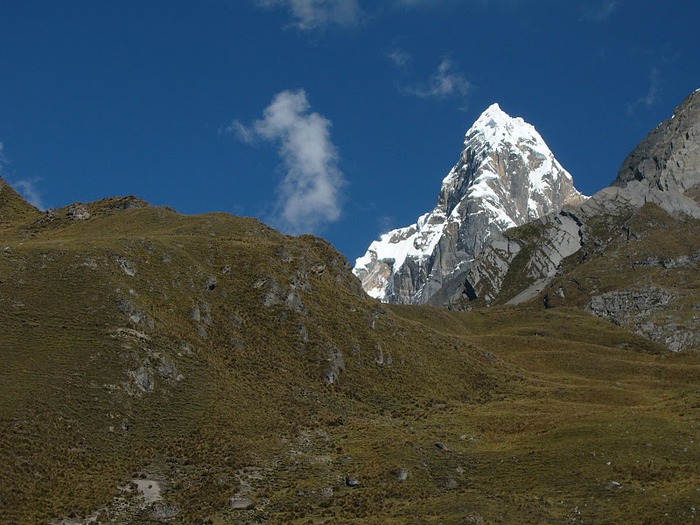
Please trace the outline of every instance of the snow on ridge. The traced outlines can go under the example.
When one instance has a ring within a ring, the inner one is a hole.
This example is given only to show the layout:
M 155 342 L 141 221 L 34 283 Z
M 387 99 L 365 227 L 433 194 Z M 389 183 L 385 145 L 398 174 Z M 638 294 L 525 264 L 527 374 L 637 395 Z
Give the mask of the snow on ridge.
M 460 159 L 443 180 L 437 207 L 430 212 L 419 217 L 415 224 L 390 231 L 371 243 L 365 254 L 357 259 L 353 272 L 361 278 L 365 292 L 378 300 L 421 301 L 422 295 L 434 293 L 433 285 L 445 277 L 444 268 L 433 265 L 433 257 L 443 257 L 442 251 L 455 249 L 455 235 L 466 235 L 479 246 L 484 245 L 493 232 L 489 225 L 497 226 L 495 231 L 502 231 L 537 218 L 551 210 L 552 200 L 562 188 L 563 179 L 573 184 L 573 178 L 560 164 L 536 129 L 520 117 L 514 118 L 503 111 L 498 104 L 492 104 L 480 116 L 466 133 Z M 513 177 L 519 177 L 517 184 L 524 189 L 523 201 L 511 202 Z M 457 268 L 463 268 L 472 261 L 475 254 L 458 252 L 459 257 L 472 255 L 469 260 L 456 260 Z M 472 220 L 486 228 L 475 233 L 470 227 Z M 410 272 L 411 279 L 395 279 L 396 275 L 403 276 L 403 272 Z M 574 197 L 578 190 L 573 188 L 574 194 L 567 194 L 563 198 Z M 438 251 L 441 239 L 446 239 L 446 244 Z M 394 288 L 407 286 L 410 294 L 404 289 Z M 409 269 L 404 268 L 409 260 Z
M 467 133 L 465 139 L 473 135 L 479 134 L 479 141 L 485 145 L 496 146 L 502 142 L 516 143 L 521 140 L 526 141 L 532 140 L 543 143 L 543 141 L 533 126 L 526 122 L 520 117 L 512 117 L 502 110 L 498 104 L 494 103 L 482 113 Z M 474 136 L 469 141 L 465 141 L 465 146 L 474 141 L 478 137 Z
M 486 161 L 491 161 L 486 157 L 489 152 L 503 146 L 513 146 L 511 150 L 519 152 L 524 163 L 528 163 L 530 155 L 540 156 L 543 160 L 543 170 L 531 172 L 530 186 L 534 191 L 542 190 L 542 176 L 546 171 L 560 170 L 564 172 L 566 176 L 571 177 L 555 158 L 553 154 L 535 127 L 528 123 L 521 117 L 512 117 L 500 108 L 499 103 L 494 103 L 485 110 L 469 129 L 465 135 L 463 152 L 471 148 L 474 154 L 484 156 Z M 442 181 L 443 187 L 452 183 L 460 174 L 453 168 Z
M 355 268 L 369 269 L 374 259 L 386 262 L 393 261 L 391 270 L 395 271 L 402 266 L 408 257 L 419 259 L 429 258 L 440 239 L 446 223 L 446 216 L 436 209 L 435 211 L 420 216 L 417 222 L 410 226 L 393 230 L 381 235 L 380 239 L 372 242 L 365 255 L 356 260 Z
M 572 177 L 560 165 L 535 128 L 520 117 L 512 117 L 502 110 L 497 102 L 485 110 L 465 134 L 464 149 L 475 146 L 478 153 L 485 153 L 502 145 L 510 145 L 522 155 L 523 161 L 528 162 L 528 157 L 534 154 L 542 159 L 541 165 L 529 174 L 529 190 L 544 196 L 551 183 L 544 176 L 557 170 L 562 172 L 568 177 Z M 409 257 L 419 261 L 430 257 L 448 223 L 459 215 L 457 205 L 447 218 L 442 210 L 436 209 L 420 217 L 414 225 L 389 231 L 371 243 L 365 255 L 356 260 L 355 269 L 369 269 L 374 260 L 389 262 L 393 260 L 392 271 L 398 271 Z M 469 198 L 481 200 L 485 210 L 492 219 L 508 227 L 515 226 L 515 222 L 504 210 L 500 199 L 489 181 L 498 184 L 499 178 L 494 166 L 486 166 L 493 161 L 486 155 L 481 164 L 482 174 L 471 183 L 467 194 Z M 443 188 L 448 187 L 461 174 L 456 165 L 442 181 Z M 537 204 L 531 197 L 528 202 L 528 214 L 533 218 L 538 215 Z

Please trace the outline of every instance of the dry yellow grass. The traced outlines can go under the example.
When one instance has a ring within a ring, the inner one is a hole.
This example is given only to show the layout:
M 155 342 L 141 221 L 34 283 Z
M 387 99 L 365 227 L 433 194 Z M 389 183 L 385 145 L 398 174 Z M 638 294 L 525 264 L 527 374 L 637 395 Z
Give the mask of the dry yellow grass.
M 573 309 L 496 308 L 462 314 L 434 308 L 384 307 L 364 295 L 343 259 L 328 243 L 312 237 L 288 238 L 253 220 L 217 214 L 186 218 L 163 208 L 124 208 L 130 201 L 113 199 L 87 206 L 90 220 L 72 220 L 64 209 L 38 223 L 32 214 L 5 224 L 0 241 L 0 341 L 0 523 L 46 523 L 58 518 L 97 515 L 103 522 L 156 523 L 164 507 L 176 510 L 172 523 L 573 523 L 691 523 L 699 501 L 700 357 L 695 353 L 668 355 L 660 346 Z M 132 478 L 158 481 L 164 499 L 155 508 L 124 489 Z M 231 509 L 231 497 L 251 498 L 250 510 Z M 346 478 L 358 479 L 359 487 L 349 487 Z

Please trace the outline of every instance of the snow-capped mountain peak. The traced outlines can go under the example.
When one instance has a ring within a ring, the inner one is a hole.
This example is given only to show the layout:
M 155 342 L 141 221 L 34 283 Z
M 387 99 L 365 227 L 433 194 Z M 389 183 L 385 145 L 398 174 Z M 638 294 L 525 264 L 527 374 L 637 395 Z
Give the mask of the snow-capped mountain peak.
M 497 103 L 494 103 L 482 113 L 467 134 L 468 136 L 474 132 L 480 132 L 483 144 L 486 145 L 495 145 L 505 141 L 517 142 L 520 138 L 527 138 L 536 133 L 535 128 L 528 124 L 520 117 L 515 118 L 511 117 L 501 109 Z
M 580 202 L 584 197 L 573 187 L 573 179 L 559 163 L 535 128 L 519 117 L 513 118 L 503 111 L 498 104 L 493 104 L 482 113 L 465 135 L 463 150 L 458 162 L 443 180 L 436 209 L 420 217 L 415 224 L 388 232 L 372 243 L 364 256 L 356 260 L 355 271 L 368 294 L 385 302 L 408 303 L 425 303 L 451 275 L 466 270 L 473 259 L 483 248 L 493 234 L 535 219 L 568 203 Z

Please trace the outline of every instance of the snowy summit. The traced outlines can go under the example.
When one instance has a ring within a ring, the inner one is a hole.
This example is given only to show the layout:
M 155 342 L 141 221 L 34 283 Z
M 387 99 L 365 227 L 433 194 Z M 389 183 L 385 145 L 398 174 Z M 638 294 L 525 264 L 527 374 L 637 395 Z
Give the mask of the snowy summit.
M 385 302 L 412 304 L 425 303 L 451 277 L 468 269 L 475 256 L 480 253 L 494 235 L 509 228 L 527 223 L 551 212 L 558 211 L 563 205 L 581 202 L 585 197 L 573 187 L 573 178 L 559 163 L 535 128 L 522 119 L 509 116 L 496 104 L 492 104 L 477 120 L 467 132 L 459 161 L 443 180 L 435 209 L 419 218 L 415 224 L 388 232 L 372 243 L 363 257 L 357 259 L 354 271 L 368 294 Z

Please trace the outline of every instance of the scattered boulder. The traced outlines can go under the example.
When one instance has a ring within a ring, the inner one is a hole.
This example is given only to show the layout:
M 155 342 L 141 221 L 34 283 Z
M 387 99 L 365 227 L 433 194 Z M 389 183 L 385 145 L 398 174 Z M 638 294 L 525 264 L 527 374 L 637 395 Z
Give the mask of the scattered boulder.
M 230 505 L 231 509 L 236 510 L 248 510 L 254 506 L 254 501 L 248 497 L 240 496 L 242 495 L 238 495 L 230 498 Z
M 132 277 L 136 275 L 136 267 L 134 263 L 124 257 L 118 256 L 116 260 L 118 264 L 124 273 Z
M 164 356 L 161 356 L 159 365 L 157 370 L 160 377 L 172 381 L 179 381 L 184 378 L 179 372 L 173 361 L 172 361 Z
M 155 327 L 154 321 L 142 310 L 134 305 L 129 299 L 123 298 L 117 299 L 117 307 L 120 312 L 126 315 L 131 323 L 144 326 L 151 329 Z
M 155 520 L 171 520 L 179 515 L 180 512 L 178 508 L 172 505 L 161 502 L 157 502 L 152 505 L 151 517 Z
M 143 365 L 136 370 L 131 372 L 132 379 L 135 386 L 142 392 L 152 392 L 154 389 L 154 381 L 151 368 Z
M 400 482 L 404 482 L 407 481 L 410 475 L 410 471 L 406 468 L 400 468 L 396 473 L 397 480 Z
M 301 325 L 299 330 L 299 334 L 303 342 L 306 343 L 309 341 L 309 337 L 308 332 L 305 326 Z
M 345 478 L 345 482 L 346 486 L 354 488 L 360 486 L 361 484 L 358 478 L 353 476 L 348 476 Z
M 264 306 L 269 307 L 284 304 L 288 295 L 277 281 L 273 279 L 264 279 L 260 285 L 260 281 L 256 282 L 254 286 L 257 288 L 263 287 L 265 291 L 262 300 Z
M 212 325 L 211 308 L 208 303 L 203 302 L 193 307 L 190 313 L 190 318 L 194 321 L 198 323 L 202 322 L 207 325 Z
M 377 355 L 375 359 L 375 363 L 384 366 L 391 367 L 393 364 L 393 358 L 390 352 L 385 353 L 381 345 L 377 343 Z
M 337 382 L 341 374 L 345 368 L 345 363 L 342 352 L 337 347 L 330 345 L 327 351 L 327 358 L 329 365 L 324 375 L 325 382 L 329 384 L 333 384 Z
M 68 217 L 74 220 L 85 220 L 90 219 L 91 215 L 84 204 L 77 203 L 70 206 L 68 210 Z
M 158 481 L 146 479 L 132 479 L 132 481 L 136 486 L 139 493 L 143 498 L 146 504 L 153 503 L 161 500 L 161 488 Z
M 305 313 L 306 309 L 304 305 L 300 296 L 296 290 L 292 289 L 287 296 L 285 301 L 285 305 L 289 307 L 295 311 L 299 313 Z

